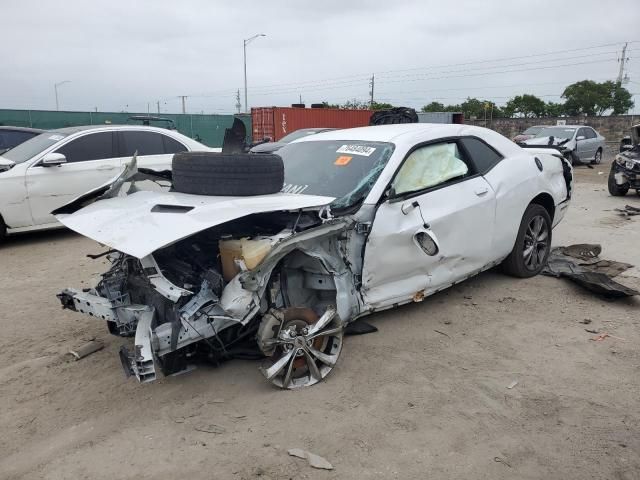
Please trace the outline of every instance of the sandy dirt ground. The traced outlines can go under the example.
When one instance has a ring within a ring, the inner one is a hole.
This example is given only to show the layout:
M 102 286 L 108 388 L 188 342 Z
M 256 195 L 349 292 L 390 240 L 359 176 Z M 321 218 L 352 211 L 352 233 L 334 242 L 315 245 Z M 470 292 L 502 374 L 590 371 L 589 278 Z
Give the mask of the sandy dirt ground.
M 102 251 L 97 244 L 65 230 L 13 237 L 0 250 L 0 479 L 176 479 L 427 479 L 640 479 L 640 299 L 605 301 L 564 280 L 540 276 L 529 280 L 516 280 L 491 271 L 416 304 L 368 317 L 380 332 L 346 339 L 340 363 L 324 383 L 301 391 L 278 391 L 266 383 L 257 369 L 258 362 L 233 361 L 216 368 L 205 365 L 190 373 L 145 385 L 124 377 L 117 354 L 120 345 L 132 341 L 108 335 L 105 324 L 60 308 L 55 294 L 67 286 L 90 286 L 105 268 L 104 262 L 88 260 L 84 254 Z M 607 164 L 593 169 L 578 168 L 574 201 L 565 220 L 554 232 L 554 243 L 601 242 L 604 257 L 640 265 L 640 217 L 624 219 L 611 210 L 626 203 L 640 206 L 640 197 L 612 198 L 606 191 Z M 313 470 L 306 461 L 288 456 L 287 448 L 303 448 L 324 457 L 334 465 L 333 471 Z M 64 353 L 94 336 L 105 343 L 104 349 L 80 361 L 71 361 Z M 640 270 L 635 267 L 620 280 L 639 289 Z M 609 333 L 613 336 L 596 342 L 586 328 Z

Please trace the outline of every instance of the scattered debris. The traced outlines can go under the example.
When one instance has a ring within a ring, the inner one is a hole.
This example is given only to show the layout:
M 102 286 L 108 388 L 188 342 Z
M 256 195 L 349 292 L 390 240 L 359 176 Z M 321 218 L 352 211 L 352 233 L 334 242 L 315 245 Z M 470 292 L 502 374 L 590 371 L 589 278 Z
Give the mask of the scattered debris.
M 446 333 L 438 330 L 434 330 L 435 332 L 445 336 L 449 338 L 452 338 Z
M 500 457 L 496 456 L 495 458 L 494 456 L 494 462 L 501 463 L 505 465 L 510 468 L 512 468 L 512 466 L 505 460 Z
M 210 403 L 224 403 L 225 401 L 225 400 L 220 398 L 216 398 L 212 400 L 211 399 Z
M 596 341 L 602 341 L 606 339 L 607 338 L 612 338 L 624 341 L 624 339 L 623 338 L 611 335 L 609 333 L 603 332 L 592 338 L 589 340 Z
M 626 217 L 640 215 L 640 208 L 631 206 L 629 205 L 625 205 L 624 209 L 617 208 L 613 209 L 621 216 L 625 216 Z
M 445 320 L 443 323 L 446 325 L 450 325 L 452 323 L 451 320 Z
M 503 297 L 497 301 L 501 303 L 508 302 L 512 303 L 517 301 L 516 298 L 508 296 L 507 297 Z
M 200 432 L 216 434 L 221 434 L 225 432 L 225 428 L 218 425 L 212 424 L 201 424 L 194 426 L 195 430 Z
M 519 382 L 516 380 L 512 381 L 507 387 L 507 389 L 512 389 L 517 385 L 518 385 Z
M 350 323 L 345 327 L 344 335 L 360 335 L 377 332 L 378 328 L 362 320 L 357 320 Z
M 590 324 L 593 321 L 590 319 L 586 318 L 579 322 L 580 323 L 586 325 Z
M 333 465 L 324 458 L 312 453 L 298 448 L 288 449 L 288 455 L 296 457 L 306 459 L 311 467 L 319 469 L 333 470 Z
M 598 334 L 599 332 L 598 330 L 592 329 L 585 329 L 586 332 L 594 334 Z
M 558 278 L 565 277 L 593 292 L 611 298 L 617 298 L 636 295 L 640 295 L 637 290 L 627 287 L 611 279 L 632 267 L 632 265 L 620 262 L 603 260 L 598 257 L 602 249 L 600 245 L 594 244 L 577 244 L 566 247 L 557 247 L 552 250 L 549 256 L 548 263 L 541 273 Z
M 92 340 L 75 349 L 69 350 L 69 352 L 74 358 L 75 356 L 76 361 L 86 357 L 104 348 L 104 344 L 94 340 Z

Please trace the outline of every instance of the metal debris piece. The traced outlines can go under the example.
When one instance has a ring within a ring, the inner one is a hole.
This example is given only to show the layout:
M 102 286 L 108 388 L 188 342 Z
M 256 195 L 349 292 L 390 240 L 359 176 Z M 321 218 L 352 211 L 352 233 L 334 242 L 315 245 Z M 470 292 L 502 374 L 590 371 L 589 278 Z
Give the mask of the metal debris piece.
M 507 387 L 509 389 L 513 389 L 517 384 L 518 386 L 518 381 L 516 380 L 512 381 Z
M 617 298 L 636 295 L 640 295 L 640 292 L 616 282 L 612 278 L 632 267 L 632 265 L 620 262 L 603 260 L 598 257 L 602 249 L 600 245 L 594 244 L 577 244 L 566 247 L 557 247 L 552 250 L 549 256 L 548 263 L 541 273 L 545 275 L 557 277 L 565 277 L 593 292 L 611 298 Z
M 201 424 L 194 426 L 194 430 L 206 433 L 221 434 L 225 432 L 225 428 L 218 425 L 212 424 Z
M 494 461 L 498 463 L 501 463 L 505 465 L 510 468 L 512 468 L 512 466 L 505 460 L 500 457 L 496 456 L 495 458 L 494 456 Z
M 75 349 L 69 350 L 69 352 L 76 360 L 76 361 L 81 359 L 104 348 L 104 344 L 94 340 L 92 340 Z
M 311 467 L 319 469 L 333 470 L 334 466 L 322 457 L 307 451 L 298 448 L 288 449 L 288 455 L 296 457 L 306 459 Z
M 627 217 L 632 216 L 640 215 L 640 208 L 631 206 L 629 205 L 625 205 L 624 209 L 617 208 L 613 209 L 621 216 Z
M 357 320 L 350 323 L 346 326 L 343 334 L 347 336 L 352 335 L 360 335 L 377 332 L 378 328 L 362 320 Z
M 602 341 L 606 339 L 607 338 L 613 338 L 615 339 L 624 341 L 624 339 L 623 338 L 611 335 L 609 333 L 603 332 L 592 338 L 589 340 L 596 341 Z

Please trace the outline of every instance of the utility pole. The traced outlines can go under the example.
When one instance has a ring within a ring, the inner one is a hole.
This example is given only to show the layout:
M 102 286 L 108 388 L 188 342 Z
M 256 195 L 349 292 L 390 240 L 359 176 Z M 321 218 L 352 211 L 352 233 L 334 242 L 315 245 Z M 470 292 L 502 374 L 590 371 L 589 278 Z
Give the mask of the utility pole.
M 374 93 L 375 79 L 375 75 L 372 75 L 371 79 L 369 83 L 370 89 L 370 108 L 373 108 L 374 100 Z
M 241 108 L 242 106 L 240 98 L 240 89 L 238 89 L 236 93 L 236 105 L 237 113 L 240 114 L 241 112 Z
M 56 111 L 60 110 L 59 109 L 58 92 L 58 87 L 66 83 L 70 83 L 71 82 L 67 80 L 56 83 L 54 83 L 55 98 L 56 104 Z
M 244 74 L 244 91 L 245 113 L 249 113 L 248 99 L 247 88 L 247 71 L 246 52 L 246 48 L 249 43 L 257 38 L 267 36 L 264 34 L 257 34 L 247 39 L 243 39 L 243 52 Z
M 185 114 L 186 112 L 186 100 L 187 96 L 182 95 L 184 96 L 179 96 L 180 99 L 181 97 L 182 105 L 182 113 Z
M 618 86 L 622 85 L 622 83 L 628 81 L 628 77 L 625 76 L 624 71 L 625 66 L 625 62 L 629 60 L 629 59 L 630 58 L 626 57 L 626 52 L 628 44 L 626 43 L 625 43 L 622 50 L 621 56 L 619 59 L 620 66 L 619 73 L 617 78 L 617 82 Z
M 160 101 L 158 101 L 156 102 L 157 106 L 157 113 L 160 114 Z

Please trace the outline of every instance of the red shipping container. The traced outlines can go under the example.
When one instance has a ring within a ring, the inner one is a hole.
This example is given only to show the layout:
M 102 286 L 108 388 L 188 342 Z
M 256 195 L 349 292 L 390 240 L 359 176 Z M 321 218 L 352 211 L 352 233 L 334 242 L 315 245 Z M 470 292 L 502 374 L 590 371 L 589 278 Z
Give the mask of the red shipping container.
M 373 112 L 369 110 L 355 110 L 319 108 L 261 107 L 251 109 L 252 121 L 252 137 L 254 142 L 268 137 L 275 141 L 296 130 L 304 128 L 347 128 L 367 126 Z

